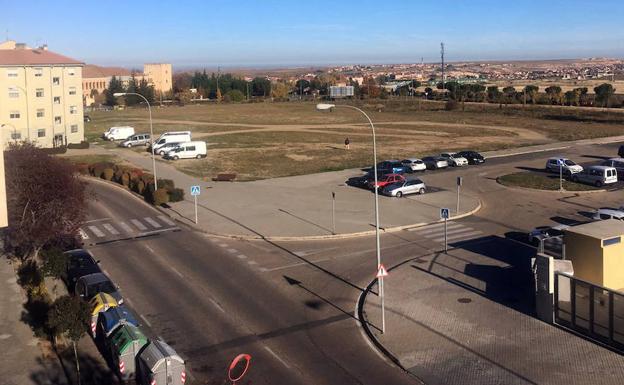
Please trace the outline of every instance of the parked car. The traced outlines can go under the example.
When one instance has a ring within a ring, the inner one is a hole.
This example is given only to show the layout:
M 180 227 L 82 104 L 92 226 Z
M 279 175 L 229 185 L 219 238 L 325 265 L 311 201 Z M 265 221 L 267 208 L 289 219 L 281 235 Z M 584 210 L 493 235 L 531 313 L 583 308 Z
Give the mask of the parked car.
M 562 237 L 564 230 L 571 226 L 561 224 L 560 225 L 550 226 L 539 226 L 532 230 L 528 234 L 528 243 L 535 245 L 539 245 L 540 241 L 555 237 Z
M 581 182 L 591 184 L 598 187 L 608 184 L 616 183 L 618 181 L 617 176 L 617 171 L 614 167 L 602 166 L 590 166 L 582 171 L 571 176 L 571 180 L 574 182 Z
M 456 154 L 466 159 L 467 159 L 469 165 L 475 165 L 480 164 L 485 162 L 485 158 L 479 153 L 475 151 L 468 150 L 462 151 L 461 151 Z
M 154 152 L 160 154 L 159 149 L 168 143 L 173 143 L 173 142 L 177 143 L 188 142 L 192 140 L 190 131 L 173 131 L 171 132 L 166 132 L 162 134 L 158 137 L 155 142 L 151 144 L 154 148 Z
M 612 158 L 602 162 L 600 165 L 604 166 L 613 167 L 617 170 L 618 176 L 620 176 L 620 179 L 624 179 L 624 158 Z
M 380 190 L 387 185 L 392 183 L 405 181 L 405 178 L 400 174 L 393 173 L 389 174 L 385 174 L 381 176 L 378 176 L 378 178 L 377 185 Z M 375 185 L 374 179 L 370 181 L 368 186 L 372 190 L 374 189 Z
M 103 133 L 103 138 L 110 141 L 120 140 L 124 140 L 131 136 L 135 134 L 134 128 L 129 126 L 120 126 L 116 127 L 110 127 L 107 131 Z
M 123 299 L 118 289 L 108 277 L 103 273 L 95 273 L 83 276 L 76 281 L 74 293 L 88 301 L 95 295 L 101 292 L 109 294 L 116 300 L 118 304 L 123 304 Z
M 422 160 L 425 164 L 427 169 L 438 169 L 445 168 L 449 166 L 447 159 L 440 157 L 434 156 L 430 156 L 428 157 L 422 158 Z
M 150 143 L 150 134 L 136 134 L 129 137 L 125 140 L 120 143 L 120 146 L 130 148 L 134 146 L 148 146 Z
M 624 210 L 620 210 L 611 208 L 600 208 L 593 213 L 592 219 L 597 220 L 605 220 L 609 219 L 624 220 Z
M 98 262 L 88 250 L 82 249 L 76 249 L 65 252 L 67 259 L 67 263 L 65 271 L 62 275 L 62 279 L 70 290 L 74 288 L 76 281 L 83 276 L 95 273 L 102 273 Z
M 420 159 L 414 158 L 407 158 L 409 159 L 402 160 L 401 163 L 408 168 L 411 172 L 422 171 L 426 170 L 426 166 L 424 162 Z
M 85 123 L 87 122 L 91 122 L 91 119 L 89 115 L 85 115 L 84 114 L 83 119 Z
M 368 188 L 368 186 L 370 182 L 374 177 L 373 172 L 370 172 L 360 176 L 349 178 L 349 179 L 346 183 L 350 186 L 358 187 L 363 188 Z
M 560 161 L 561 163 L 561 167 L 563 175 L 570 175 L 578 173 L 583 171 L 583 167 L 570 160 L 570 159 L 558 157 L 549 158 L 546 163 L 545 168 L 547 172 L 555 172 L 559 173 L 560 169 Z
M 191 141 L 187 142 L 181 143 L 176 147 L 168 151 L 164 154 L 164 158 L 173 160 L 194 158 L 198 159 L 205 158 L 207 154 L 206 142 L 202 141 Z
M 442 156 L 440 157 L 447 159 L 449 166 L 458 167 L 468 165 L 468 163 L 467 159 L 457 154 L 453 153 L 443 153 L 439 155 Z
M 170 142 L 164 144 L 157 149 L 155 147 L 154 152 L 159 155 L 164 156 L 167 152 L 172 150 L 180 145 L 180 142 Z
M 399 198 L 405 195 L 414 194 L 424 194 L 426 190 L 426 185 L 422 180 L 418 179 L 411 179 L 400 182 L 396 182 L 385 186 L 382 191 L 382 194 Z
M 402 174 L 409 171 L 409 168 L 401 162 L 397 160 L 388 160 L 377 163 L 377 167 L 378 173 L 382 170 L 386 171 L 390 173 L 395 173 Z
M 618 151 L 618 156 L 622 158 L 624 158 L 624 145 L 620 145 Z

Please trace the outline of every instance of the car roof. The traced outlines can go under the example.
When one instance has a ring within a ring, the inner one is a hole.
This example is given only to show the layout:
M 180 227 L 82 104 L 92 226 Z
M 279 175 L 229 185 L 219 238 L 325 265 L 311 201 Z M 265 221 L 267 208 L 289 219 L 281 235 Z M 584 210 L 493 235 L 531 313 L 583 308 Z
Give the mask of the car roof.
M 601 208 L 597 210 L 597 213 L 601 213 L 619 217 L 624 217 L 624 211 L 616 209 L 610 208 Z
M 422 159 L 418 158 L 406 158 L 402 161 L 407 161 L 414 162 Z
M 95 273 L 83 276 L 78 280 L 80 280 L 84 281 L 87 285 L 108 281 L 112 281 L 103 273 Z
M 624 158 L 618 157 L 614 158 L 609 158 L 608 161 L 613 161 L 624 162 Z
M 593 165 L 595 166 L 590 166 L 586 168 L 589 169 L 604 170 L 611 169 L 616 169 L 613 167 L 609 166 L 597 165 Z

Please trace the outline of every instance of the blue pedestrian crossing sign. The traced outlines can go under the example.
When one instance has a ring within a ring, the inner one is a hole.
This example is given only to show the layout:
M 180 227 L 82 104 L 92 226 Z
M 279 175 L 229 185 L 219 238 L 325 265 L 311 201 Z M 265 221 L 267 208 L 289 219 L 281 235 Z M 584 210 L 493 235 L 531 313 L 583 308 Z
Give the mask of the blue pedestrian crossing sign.
M 441 208 L 440 211 L 440 218 L 443 219 L 448 219 L 450 215 L 450 211 L 449 208 Z
M 192 196 L 196 196 L 200 195 L 201 191 L 201 189 L 199 185 L 193 185 L 195 186 L 191 186 L 191 194 Z

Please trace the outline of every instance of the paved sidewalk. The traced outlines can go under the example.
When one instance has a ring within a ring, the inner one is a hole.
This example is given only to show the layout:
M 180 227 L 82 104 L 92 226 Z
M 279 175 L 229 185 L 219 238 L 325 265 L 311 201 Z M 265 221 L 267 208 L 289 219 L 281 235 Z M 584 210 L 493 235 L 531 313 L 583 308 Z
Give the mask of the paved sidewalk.
M 51 353 L 52 357 L 44 357 L 38 344 L 39 340 L 34 336 L 32 330 L 21 318 L 24 311 L 23 305 L 26 301 L 25 295 L 16 281 L 16 275 L 13 267 L 5 256 L 0 256 L 0 348 L 2 352 L 0 362 L 0 383 L 7 385 L 54 384 L 66 384 L 66 378 L 57 358 Z
M 208 233 L 248 237 L 318 237 L 331 236 L 332 232 L 341 235 L 374 231 L 374 205 L 373 192 L 348 186 L 344 183 L 351 177 L 364 174 L 358 169 L 246 182 L 209 182 L 182 173 L 166 162 L 157 161 L 158 178 L 173 179 L 177 187 L 185 189 L 185 201 L 171 204 L 170 215 L 187 223 L 193 223 L 195 216 L 193 197 L 188 193 L 191 185 L 201 185 L 202 192 L 198 199 L 199 226 Z M 450 207 L 455 216 L 456 194 L 453 188 L 443 187 L 440 177 L 419 175 L 428 185 L 431 191 L 423 195 L 412 195 L 401 199 L 380 196 L 380 226 L 386 229 L 438 221 L 440 207 Z M 152 169 L 151 157 L 147 154 L 142 154 L 122 149 L 108 150 L 94 147 L 100 153 L 114 153 L 131 163 L 148 170 Z M 477 198 L 464 194 L 461 199 L 460 215 L 479 209 L 480 203 Z M 336 192 L 335 213 L 335 228 L 332 222 L 332 192 Z
M 392 269 L 384 282 L 386 298 L 386 334 L 380 334 L 381 319 L 379 297 L 372 293 L 367 294 L 363 308 L 364 318 L 374 326 L 369 328 L 378 340 L 400 363 L 404 368 L 429 385 L 548 384 L 621 384 L 624 377 L 624 357 L 510 307 L 513 301 L 491 300 L 491 291 L 496 291 L 496 285 L 505 283 L 493 282 L 484 277 L 498 274 L 503 282 L 510 278 L 503 273 L 512 267 L 503 260 L 494 260 L 464 249 L 451 249 L 450 255 L 438 254 L 416 259 Z

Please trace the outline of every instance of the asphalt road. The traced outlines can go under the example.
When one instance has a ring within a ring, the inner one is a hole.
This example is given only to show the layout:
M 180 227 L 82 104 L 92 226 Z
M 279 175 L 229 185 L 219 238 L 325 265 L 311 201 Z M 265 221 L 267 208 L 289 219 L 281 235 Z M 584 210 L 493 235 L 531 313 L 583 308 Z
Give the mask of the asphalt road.
M 97 182 L 90 182 L 90 188 L 98 195 L 89 207 L 89 225 L 98 227 L 107 236 L 98 236 L 87 228 L 89 247 L 101 262 L 103 268 L 119 286 L 128 304 L 137 314 L 149 336 L 163 339 L 188 361 L 191 383 L 226 384 L 228 363 L 239 353 L 252 354 L 252 362 L 249 372 L 241 384 L 378 384 L 382 383 L 403 384 L 417 383 L 414 379 L 393 366 L 371 349 L 353 317 L 354 307 L 361 288 L 370 280 L 370 273 L 375 267 L 374 259 L 361 260 L 350 276 L 340 276 L 331 271 L 331 267 L 316 267 L 279 245 L 213 240 L 188 229 L 170 227 L 148 236 L 146 231 L 139 231 L 135 238 L 124 236 L 120 222 L 128 224 L 139 218 L 158 218 L 158 212 L 116 187 Z M 254 259 L 273 258 L 289 259 L 287 263 L 302 263 L 294 269 L 260 271 L 245 253 L 253 255 Z M 121 234 L 105 233 L 104 222 Z

